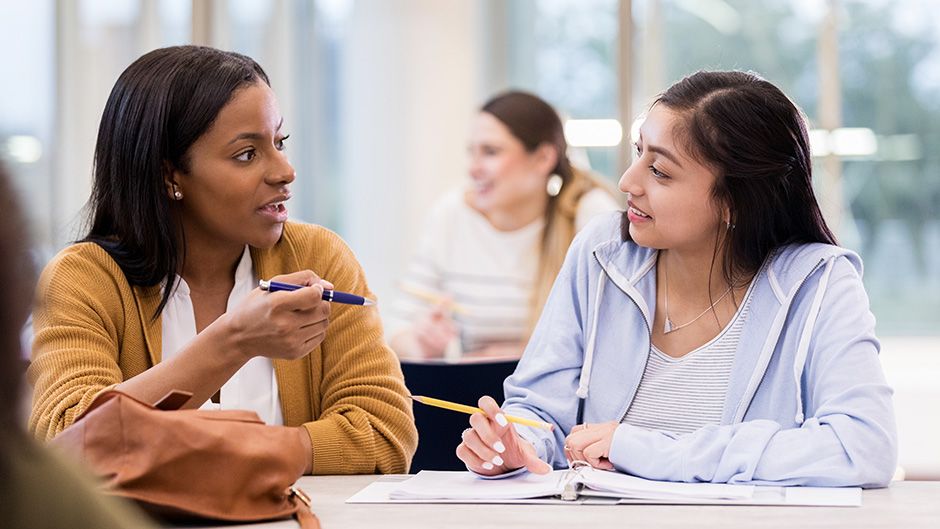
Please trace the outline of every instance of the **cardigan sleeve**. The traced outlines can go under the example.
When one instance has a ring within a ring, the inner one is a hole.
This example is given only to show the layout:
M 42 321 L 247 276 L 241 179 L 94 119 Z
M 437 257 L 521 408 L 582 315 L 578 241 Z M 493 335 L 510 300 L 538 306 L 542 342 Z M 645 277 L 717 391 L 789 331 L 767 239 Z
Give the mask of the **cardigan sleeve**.
M 37 288 L 34 315 L 34 339 L 28 376 L 34 392 L 28 429 L 40 440 L 49 440 L 75 421 L 101 391 L 124 380 L 118 361 L 119 334 L 123 328 L 123 314 L 119 283 L 123 275 L 108 269 L 106 264 L 94 256 L 95 249 L 84 244 L 64 249 L 42 272 Z
M 330 321 L 325 338 L 321 345 L 322 379 L 312 381 L 312 387 L 320 390 L 321 413 L 315 420 L 304 425 L 310 434 L 313 448 L 313 474 L 405 473 L 417 446 L 417 435 L 410 399 L 397 358 L 385 342 L 379 313 L 375 306 L 368 307 L 333 304 Z M 375 299 L 367 284 L 363 270 L 348 247 L 336 234 L 323 229 L 326 244 L 316 244 L 317 253 L 328 248 L 331 254 L 322 270 L 314 270 L 338 289 Z M 322 253 L 316 261 L 324 262 Z

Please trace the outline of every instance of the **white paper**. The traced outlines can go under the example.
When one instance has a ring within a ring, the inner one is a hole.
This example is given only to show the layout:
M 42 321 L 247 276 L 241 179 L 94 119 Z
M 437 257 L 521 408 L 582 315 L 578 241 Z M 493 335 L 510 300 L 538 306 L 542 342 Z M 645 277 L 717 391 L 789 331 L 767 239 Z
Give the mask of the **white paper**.
M 476 500 L 499 499 L 514 499 L 533 498 L 558 494 L 561 488 L 560 480 L 566 471 L 557 471 L 545 475 L 541 475 L 527 472 L 511 478 L 490 480 L 481 478 L 470 472 L 450 471 L 422 471 L 402 484 L 390 494 L 391 499 L 472 499 Z
M 558 499 L 566 480 L 573 476 L 566 470 L 558 470 L 546 475 L 527 473 L 504 479 L 483 479 L 469 472 L 424 471 L 404 481 L 397 482 L 379 481 L 373 483 L 349 499 L 346 503 L 526 503 L 549 504 L 560 503 L 649 504 L 851 506 L 861 506 L 861 488 L 790 487 L 664 482 L 648 480 L 620 473 L 584 468 L 578 475 L 579 481 L 587 484 L 574 503 Z
M 710 499 L 746 499 L 752 496 L 755 487 L 705 483 L 680 483 L 652 481 L 620 473 L 584 468 L 573 474 L 566 470 L 558 470 L 545 475 L 526 473 L 506 479 L 483 479 L 469 472 L 421 471 L 414 477 L 404 482 L 390 494 L 390 499 L 474 499 L 478 500 L 497 499 L 520 499 L 560 495 L 567 480 L 572 479 L 586 486 L 580 494 L 625 498 L 654 499 L 676 499 L 687 498 Z
M 654 481 L 616 472 L 604 471 L 591 468 L 584 468 L 580 474 L 580 481 L 590 490 L 582 493 L 589 495 L 594 491 L 611 493 L 616 497 L 646 499 L 746 499 L 751 498 L 754 492 L 754 486 L 707 483 L 689 483 Z

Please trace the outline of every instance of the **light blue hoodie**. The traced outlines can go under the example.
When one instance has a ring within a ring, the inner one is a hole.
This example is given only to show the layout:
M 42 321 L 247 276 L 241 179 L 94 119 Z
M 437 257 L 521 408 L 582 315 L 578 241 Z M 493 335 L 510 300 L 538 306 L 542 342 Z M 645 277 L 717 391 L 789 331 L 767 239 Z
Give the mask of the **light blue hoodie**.
M 707 426 L 688 435 L 673 435 L 621 423 L 613 437 L 609 459 L 619 471 L 656 480 L 794 485 L 886 487 L 896 469 L 897 445 L 891 388 L 887 385 L 878 357 L 880 345 L 874 333 L 875 322 L 861 279 L 861 261 L 855 253 L 832 245 L 801 244 L 777 249 L 755 278 L 748 317 L 737 348 L 720 425 Z M 621 421 L 632 402 L 647 363 L 655 304 L 657 251 L 620 240 L 618 212 L 595 219 L 574 240 L 517 370 L 505 383 L 504 412 L 554 423 L 554 432 L 524 427 L 516 430 L 534 444 L 540 458 L 557 468 L 565 468 L 564 438 L 576 423 L 580 397 L 584 399 L 583 423 Z

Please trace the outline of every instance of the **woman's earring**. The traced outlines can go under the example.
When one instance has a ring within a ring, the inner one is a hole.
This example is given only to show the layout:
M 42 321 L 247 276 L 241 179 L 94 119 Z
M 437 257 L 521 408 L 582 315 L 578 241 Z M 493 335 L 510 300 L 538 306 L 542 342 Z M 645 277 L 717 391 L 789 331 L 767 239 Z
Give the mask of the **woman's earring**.
M 564 183 L 563 179 L 560 175 L 556 174 L 552 174 L 548 179 L 546 187 L 547 194 L 552 197 L 557 196 L 560 192 L 562 188 Z
M 183 196 L 182 192 L 174 185 L 174 191 L 173 196 L 176 201 L 182 200 Z
M 731 221 L 726 221 L 727 229 L 730 230 L 734 229 L 735 225 L 731 223 L 729 222 Z

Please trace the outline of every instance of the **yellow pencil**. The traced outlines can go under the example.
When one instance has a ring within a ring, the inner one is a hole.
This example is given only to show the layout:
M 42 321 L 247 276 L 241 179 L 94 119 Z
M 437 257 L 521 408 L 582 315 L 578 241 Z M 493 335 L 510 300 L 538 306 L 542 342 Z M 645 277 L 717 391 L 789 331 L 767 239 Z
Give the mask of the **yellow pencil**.
M 423 404 L 469 414 L 478 413 L 483 413 L 482 408 L 460 404 L 438 399 L 422 396 L 412 396 L 411 398 L 416 401 Z M 505 415 L 506 419 L 511 422 L 523 425 L 552 430 L 554 426 L 550 423 L 509 415 Z
M 402 291 L 432 304 L 437 305 L 443 304 L 446 310 L 454 313 L 463 315 L 467 314 L 467 310 L 461 305 L 450 300 L 442 294 L 424 290 L 409 284 L 403 283 L 398 286 Z

